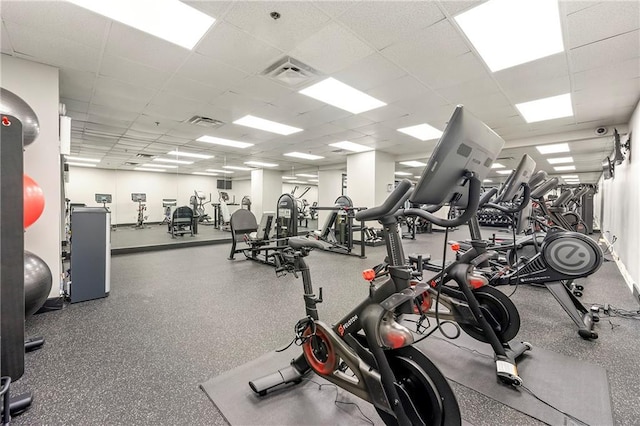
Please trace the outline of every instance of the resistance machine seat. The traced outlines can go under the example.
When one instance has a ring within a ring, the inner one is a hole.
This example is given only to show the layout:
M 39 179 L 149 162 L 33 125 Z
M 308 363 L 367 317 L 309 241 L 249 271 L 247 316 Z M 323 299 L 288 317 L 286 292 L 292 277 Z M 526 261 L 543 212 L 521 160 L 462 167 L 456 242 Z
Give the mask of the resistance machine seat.
M 194 234 L 193 223 L 194 219 L 194 215 L 193 211 L 190 207 L 186 206 L 182 206 L 175 209 L 174 211 L 169 226 L 172 237 L 174 239 L 177 235 L 181 236 L 189 232 L 192 237 Z

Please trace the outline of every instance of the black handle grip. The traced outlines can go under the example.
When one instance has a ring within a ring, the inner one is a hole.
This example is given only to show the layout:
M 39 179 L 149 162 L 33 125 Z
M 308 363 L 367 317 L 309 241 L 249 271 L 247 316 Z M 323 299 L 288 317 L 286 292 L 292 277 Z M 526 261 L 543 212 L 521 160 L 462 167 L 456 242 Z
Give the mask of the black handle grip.
M 564 190 L 560 195 L 552 204 L 552 207 L 558 207 L 562 206 L 565 202 L 569 201 L 573 196 L 573 191 L 571 190 Z
M 498 189 L 496 188 L 492 188 L 484 194 L 482 196 L 479 203 L 479 207 L 481 207 L 485 206 L 498 191 Z
M 529 187 L 534 188 L 539 184 L 546 180 L 548 176 L 545 170 L 540 170 L 534 174 L 530 179 L 529 182 Z
M 380 206 L 375 207 L 360 211 L 355 214 L 355 219 L 359 221 L 372 220 L 378 220 L 386 216 L 392 215 L 398 209 L 393 209 L 402 199 L 407 192 L 411 187 L 411 183 L 408 179 L 403 179 L 394 190 Z
M 558 178 L 554 177 L 546 181 L 535 188 L 531 193 L 531 198 L 538 199 L 542 197 L 547 193 L 558 186 L 559 182 Z
M 486 206 L 496 209 L 502 212 L 510 214 L 517 213 L 523 210 L 528 204 L 530 202 L 531 196 L 530 197 L 531 192 L 530 188 L 528 184 L 522 184 L 523 188 L 524 188 L 523 192 L 523 196 L 520 201 L 519 205 L 513 208 L 509 208 L 501 205 L 491 203 L 487 203 Z
M 475 177 L 471 177 L 469 180 L 469 184 L 468 203 L 467 207 L 462 215 L 453 219 L 446 219 L 440 218 L 424 210 L 416 208 L 406 209 L 404 211 L 405 216 L 419 216 L 439 226 L 446 227 L 452 227 L 459 226 L 465 223 L 476 214 L 479 204 L 479 200 L 481 188 L 481 182 Z

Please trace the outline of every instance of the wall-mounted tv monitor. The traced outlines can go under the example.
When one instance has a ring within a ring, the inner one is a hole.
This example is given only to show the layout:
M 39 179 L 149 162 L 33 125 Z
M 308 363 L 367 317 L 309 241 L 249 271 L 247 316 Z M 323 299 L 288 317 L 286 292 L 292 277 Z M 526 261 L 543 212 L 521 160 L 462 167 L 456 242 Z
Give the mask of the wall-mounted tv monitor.
M 232 189 L 232 181 L 219 179 L 218 181 L 217 179 L 217 189 L 224 189 L 228 190 Z

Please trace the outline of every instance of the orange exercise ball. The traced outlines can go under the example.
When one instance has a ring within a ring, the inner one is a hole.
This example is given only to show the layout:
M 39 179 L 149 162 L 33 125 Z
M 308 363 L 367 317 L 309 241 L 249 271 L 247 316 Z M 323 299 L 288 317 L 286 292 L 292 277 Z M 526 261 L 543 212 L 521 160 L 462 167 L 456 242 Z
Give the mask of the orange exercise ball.
M 24 210 L 24 228 L 26 229 L 36 221 L 41 215 L 44 209 L 45 201 L 43 191 L 39 186 L 32 178 L 25 174 L 23 177 L 23 188 Z

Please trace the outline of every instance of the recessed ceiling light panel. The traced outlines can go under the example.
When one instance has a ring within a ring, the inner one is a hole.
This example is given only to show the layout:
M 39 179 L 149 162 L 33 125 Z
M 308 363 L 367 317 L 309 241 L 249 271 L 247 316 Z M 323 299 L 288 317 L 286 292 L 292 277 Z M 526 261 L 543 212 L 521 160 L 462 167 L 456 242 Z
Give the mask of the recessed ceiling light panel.
M 416 138 L 423 141 L 432 140 L 440 138 L 443 132 L 439 130 L 429 125 L 429 124 L 424 123 L 422 124 L 416 125 L 398 129 L 397 130 L 408 135 Z
M 311 154 L 296 152 L 290 152 L 283 154 L 286 156 L 304 159 L 309 160 L 317 160 L 322 159 L 325 157 Z
M 560 118 L 573 116 L 573 111 L 571 101 L 571 95 L 568 93 L 561 95 L 555 96 L 517 104 L 515 105 L 527 123 L 537 122 Z
M 257 161 L 247 161 L 243 163 L 250 166 L 263 167 L 276 167 L 279 165 L 274 163 L 269 163 Z
M 318 176 L 313 174 L 299 173 L 300 174 L 296 174 L 296 176 L 301 177 L 314 178 L 318 178 Z
M 387 104 L 369 95 L 343 83 L 333 78 L 328 78 L 298 92 L 354 114 L 360 113 L 384 106 Z
M 68 160 L 75 161 L 83 161 L 95 163 L 98 163 L 102 160 L 96 159 L 82 157 L 70 156 L 66 156 L 64 157 Z
M 373 148 L 363 145 L 347 141 L 338 142 L 329 144 L 329 146 L 335 147 L 337 148 L 354 152 L 362 152 L 369 151 L 373 150 Z
M 498 169 L 505 168 L 505 166 L 503 164 L 499 163 L 493 163 L 491 166 L 492 169 Z
M 252 168 L 237 166 L 224 165 L 223 168 L 232 170 L 245 171 L 249 171 L 253 170 Z
M 180 151 L 171 151 L 167 153 L 170 155 L 182 156 L 191 158 L 206 159 L 210 159 L 215 157 L 212 155 L 199 154 Z
M 562 52 L 564 49 L 558 4 L 558 0 L 491 0 L 465 11 L 457 16 L 455 20 L 492 72 L 494 72 Z
M 410 167 L 425 167 L 426 165 L 427 164 L 419 161 L 401 161 L 400 164 Z
M 496 173 L 499 174 L 503 175 L 507 175 L 511 174 L 512 171 L 510 170 L 497 170 Z
M 167 170 L 155 168 L 135 167 L 134 170 L 138 171 L 142 171 L 159 172 L 164 172 Z
M 276 122 L 253 116 L 248 115 L 232 122 L 235 124 L 241 125 L 282 135 L 288 135 L 302 131 L 302 129 Z
M 96 167 L 96 164 L 92 163 L 88 163 L 72 162 L 67 162 L 65 163 L 72 166 L 89 167 Z
M 151 161 L 159 162 L 170 163 L 178 164 L 187 165 L 193 164 L 193 162 L 191 161 L 180 160 L 161 158 L 155 158 Z
M 142 167 L 146 167 L 161 168 L 165 169 L 169 168 L 174 169 L 172 168 L 177 168 L 179 167 L 175 165 L 161 164 L 157 164 L 145 163 L 147 164 L 142 164 Z
M 205 135 L 195 140 L 199 142 L 204 142 L 214 144 L 238 148 L 242 148 L 243 149 L 254 145 L 254 144 L 226 139 L 209 136 Z
M 206 171 L 211 172 L 218 173 L 233 174 L 234 172 L 229 170 L 211 169 L 206 169 Z
M 79 6 L 144 32 L 191 50 L 215 22 L 214 18 L 178 0 L 115 1 L 75 0 L 67 0 Z
M 407 172 L 398 171 L 394 173 L 395 175 L 400 176 L 411 176 L 414 174 Z
M 574 161 L 572 157 L 570 155 L 569 157 L 565 157 L 551 158 L 547 159 L 548 163 L 553 165 L 554 164 L 573 163 Z
M 542 155 L 551 154 L 566 152 L 570 152 L 569 145 L 566 143 L 559 143 L 561 144 L 543 145 L 536 146 L 536 148 Z
M 576 169 L 577 168 L 573 165 L 568 165 L 570 166 L 556 166 L 553 168 L 557 171 L 575 171 Z
M 193 175 L 213 176 L 220 176 L 216 173 L 204 172 L 192 172 Z

